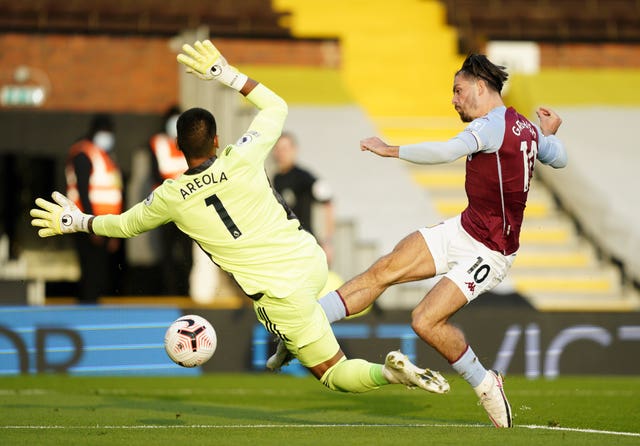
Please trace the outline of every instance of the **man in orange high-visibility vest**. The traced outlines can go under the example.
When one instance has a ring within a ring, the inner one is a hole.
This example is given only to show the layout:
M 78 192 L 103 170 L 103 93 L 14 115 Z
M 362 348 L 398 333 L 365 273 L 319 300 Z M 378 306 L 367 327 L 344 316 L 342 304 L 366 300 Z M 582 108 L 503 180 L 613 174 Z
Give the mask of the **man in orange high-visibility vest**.
M 115 141 L 113 120 L 109 115 L 99 114 L 93 117 L 87 135 L 73 144 L 70 149 L 65 168 L 65 173 L 67 184 L 67 194 L 81 210 L 99 215 L 119 213 L 123 210 L 123 194 L 122 177 L 119 167 L 111 155 Z M 121 241 L 117 239 L 85 234 L 77 234 L 75 242 L 81 269 L 81 276 L 78 286 L 77 296 L 80 302 L 87 304 L 97 303 L 99 297 L 107 292 L 113 284 L 111 274 L 113 255 L 119 250 Z
M 162 286 L 163 294 L 170 295 L 189 295 L 189 276 L 193 261 L 192 257 L 193 243 L 191 239 L 183 233 L 173 224 L 167 224 L 160 228 Z M 152 155 L 152 179 L 154 189 L 167 179 L 174 180 L 184 173 L 188 168 L 185 158 L 181 150 L 177 147 L 176 140 L 177 133 L 176 124 L 181 112 L 179 106 L 171 106 L 164 115 L 164 128 L 162 132 L 153 135 L 150 139 L 149 144 Z M 208 257 L 206 261 L 210 263 Z

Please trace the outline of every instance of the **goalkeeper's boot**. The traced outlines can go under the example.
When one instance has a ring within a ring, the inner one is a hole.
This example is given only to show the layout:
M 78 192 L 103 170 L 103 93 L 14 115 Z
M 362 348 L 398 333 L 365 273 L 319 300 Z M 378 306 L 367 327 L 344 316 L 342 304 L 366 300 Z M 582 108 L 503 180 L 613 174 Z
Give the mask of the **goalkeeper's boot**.
M 480 399 L 480 403 L 484 408 L 495 427 L 512 427 L 512 412 L 508 401 L 504 392 L 503 383 L 504 380 L 501 374 L 493 370 L 488 370 L 487 376 L 479 386 L 474 389 Z
M 429 392 L 441 394 L 448 392 L 450 388 L 449 384 L 445 378 L 438 372 L 427 369 L 423 369 L 416 366 L 410 361 L 408 357 L 399 351 L 392 351 L 387 355 L 383 369 L 383 375 L 391 384 L 405 384 L 409 389 L 420 388 Z
M 272 371 L 277 371 L 294 359 L 294 357 L 289 351 L 282 340 L 279 339 L 278 342 L 276 351 L 273 355 L 269 357 L 266 363 L 266 368 Z

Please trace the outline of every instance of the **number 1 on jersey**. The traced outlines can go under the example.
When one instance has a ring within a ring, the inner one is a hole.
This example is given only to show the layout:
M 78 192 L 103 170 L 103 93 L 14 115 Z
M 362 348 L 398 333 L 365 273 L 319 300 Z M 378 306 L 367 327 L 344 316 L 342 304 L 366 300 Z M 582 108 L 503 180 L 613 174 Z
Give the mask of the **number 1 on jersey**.
M 242 235 L 242 233 L 228 213 L 226 209 L 221 201 L 215 193 L 205 199 L 206 206 L 213 206 L 225 226 L 234 239 L 236 239 Z

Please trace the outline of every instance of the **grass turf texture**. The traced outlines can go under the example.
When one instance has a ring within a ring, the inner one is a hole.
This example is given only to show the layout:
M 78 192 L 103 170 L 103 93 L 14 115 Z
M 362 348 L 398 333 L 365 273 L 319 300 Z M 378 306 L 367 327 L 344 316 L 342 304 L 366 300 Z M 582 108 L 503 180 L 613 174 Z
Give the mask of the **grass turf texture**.
M 453 391 L 446 395 L 435 395 L 398 386 L 390 386 L 367 394 L 351 395 L 331 392 L 313 379 L 265 374 L 215 374 L 191 378 L 171 378 L 35 376 L 3 377 L 0 383 L 0 444 L 22 445 L 75 444 L 92 445 L 137 444 L 172 445 L 185 443 L 227 445 L 337 444 L 342 445 L 424 444 L 451 445 L 465 444 L 554 445 L 640 444 L 640 377 L 563 377 L 553 381 L 538 380 L 532 381 L 516 376 L 507 377 L 506 387 L 515 417 L 515 429 L 507 430 L 490 427 L 487 417 L 470 388 L 460 378 L 449 376 Z

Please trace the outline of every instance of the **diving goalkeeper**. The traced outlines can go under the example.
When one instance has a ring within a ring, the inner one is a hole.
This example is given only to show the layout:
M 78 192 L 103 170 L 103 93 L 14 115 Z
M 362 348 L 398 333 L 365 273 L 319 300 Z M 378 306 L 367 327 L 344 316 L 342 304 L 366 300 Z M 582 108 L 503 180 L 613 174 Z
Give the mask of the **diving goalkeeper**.
M 256 316 L 269 332 L 281 339 L 286 347 L 315 377 L 332 390 L 355 393 L 364 392 L 389 384 L 401 384 L 437 393 L 446 393 L 450 386 L 440 373 L 416 367 L 402 352 L 395 351 L 388 354 L 384 365 L 370 363 L 361 359 L 346 359 L 316 298 L 327 280 L 327 264 L 325 254 L 312 235 L 301 228 L 300 222 L 270 185 L 265 172 L 264 162 L 281 133 L 288 111 L 285 101 L 266 87 L 230 66 L 209 40 L 185 46 L 177 59 L 191 73 L 205 80 L 214 79 L 244 95 L 259 111 L 248 129 L 235 144 L 228 145 L 216 156 L 218 141 L 216 124 L 213 114 L 201 108 L 192 108 L 182 113 L 177 123 L 177 143 L 186 158 L 188 170 L 174 180 L 168 179 L 145 199 L 122 214 L 97 216 L 83 214 L 68 198 L 57 192 L 52 193 L 53 202 L 38 198 L 35 204 L 40 208 L 31 210 L 32 225 L 38 227 L 40 238 L 81 231 L 111 237 L 129 238 L 171 222 L 195 241 L 214 262 L 233 277 L 244 292 L 252 299 Z

